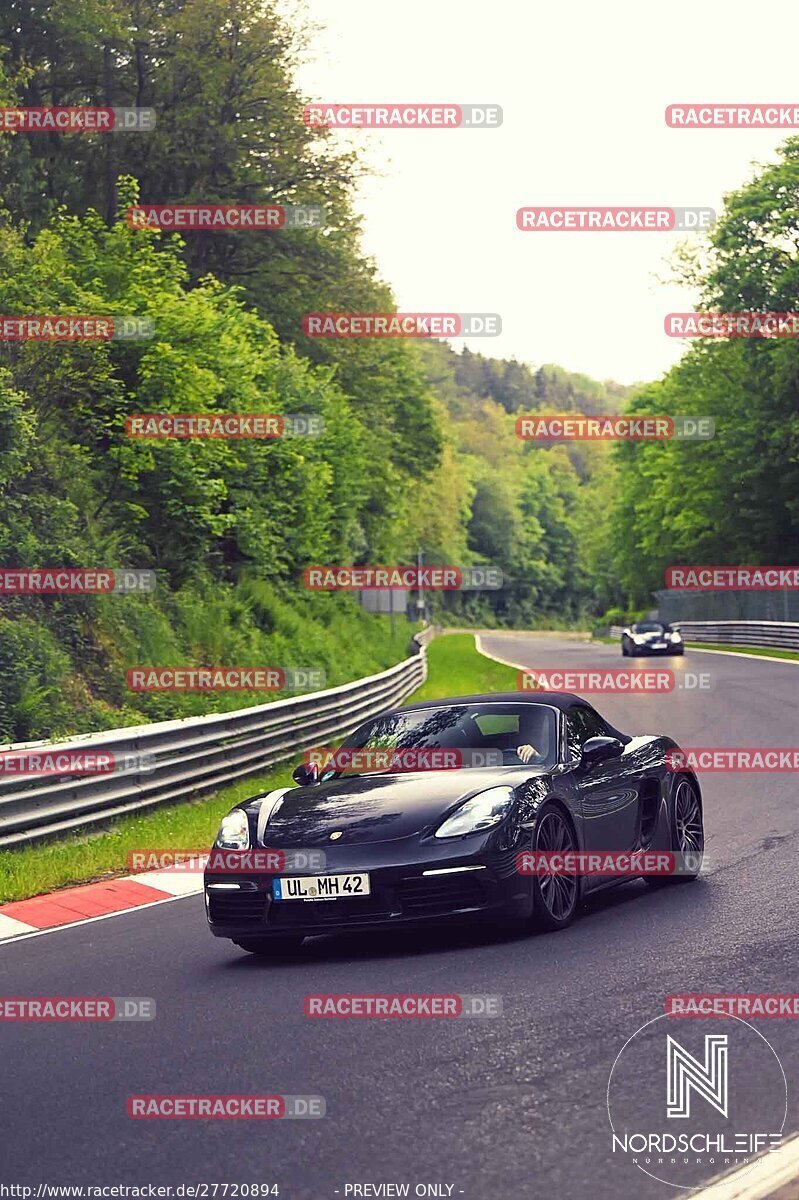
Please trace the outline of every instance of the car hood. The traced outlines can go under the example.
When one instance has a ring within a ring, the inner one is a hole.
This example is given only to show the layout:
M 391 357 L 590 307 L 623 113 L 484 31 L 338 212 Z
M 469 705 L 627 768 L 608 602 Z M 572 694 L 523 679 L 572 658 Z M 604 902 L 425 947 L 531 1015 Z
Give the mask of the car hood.
M 432 771 L 355 776 L 287 790 L 263 830 L 261 842 L 270 846 L 309 846 L 328 842 L 332 833 L 339 832 L 341 844 L 394 840 L 418 834 L 436 823 L 460 800 L 484 789 L 501 784 L 517 787 L 526 780 L 544 773 L 544 767 L 506 767 L 499 768 L 472 768 L 464 770 Z M 259 810 L 264 797 L 247 806 L 255 815 Z

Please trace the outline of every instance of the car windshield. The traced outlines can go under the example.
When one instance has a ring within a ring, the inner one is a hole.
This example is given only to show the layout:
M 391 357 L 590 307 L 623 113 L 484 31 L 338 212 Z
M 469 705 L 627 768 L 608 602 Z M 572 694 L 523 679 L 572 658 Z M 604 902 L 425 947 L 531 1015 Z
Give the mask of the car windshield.
M 322 765 L 321 778 L 326 779 L 348 775 L 405 771 L 457 769 L 509 765 L 551 766 L 556 762 L 557 739 L 555 710 L 543 705 L 488 703 L 472 705 L 446 705 L 387 714 L 362 725 L 346 740 L 329 765 Z
M 643 622 L 633 625 L 633 632 L 638 633 L 663 633 L 665 629 L 664 625 L 658 622 Z

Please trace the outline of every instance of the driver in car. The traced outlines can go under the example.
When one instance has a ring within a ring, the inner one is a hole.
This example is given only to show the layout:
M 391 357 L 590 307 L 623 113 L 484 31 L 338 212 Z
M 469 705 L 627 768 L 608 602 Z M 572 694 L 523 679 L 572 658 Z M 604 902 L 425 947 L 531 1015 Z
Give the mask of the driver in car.
M 541 741 L 542 730 L 540 720 L 536 718 L 534 714 L 525 715 L 520 721 L 519 730 L 519 737 L 526 740 L 515 748 L 515 754 L 523 764 L 527 764 L 535 758 L 543 758 L 545 752 L 539 749 L 538 745 Z

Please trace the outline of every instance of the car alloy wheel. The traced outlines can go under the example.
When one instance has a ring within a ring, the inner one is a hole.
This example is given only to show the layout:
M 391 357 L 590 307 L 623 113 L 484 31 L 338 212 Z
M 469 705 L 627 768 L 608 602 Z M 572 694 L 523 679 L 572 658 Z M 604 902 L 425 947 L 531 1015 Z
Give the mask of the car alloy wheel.
M 672 850 L 678 858 L 677 864 L 678 872 L 672 875 L 654 875 L 645 877 L 647 884 L 653 888 L 693 881 L 698 877 L 701 869 L 704 847 L 704 830 L 701 803 L 694 783 L 684 775 L 677 782 L 673 798 L 672 815 Z
M 555 930 L 563 928 L 570 923 L 574 916 L 579 898 L 579 882 L 575 875 L 553 873 L 533 876 L 534 906 L 534 924 L 541 929 Z M 563 853 L 577 850 L 576 840 L 568 819 L 556 805 L 550 803 L 541 811 L 534 834 L 534 849 L 539 851 Z
M 686 855 L 695 855 L 700 859 L 704 846 L 704 833 L 701 806 L 694 785 L 687 779 L 681 779 L 677 787 L 674 800 L 675 849 Z

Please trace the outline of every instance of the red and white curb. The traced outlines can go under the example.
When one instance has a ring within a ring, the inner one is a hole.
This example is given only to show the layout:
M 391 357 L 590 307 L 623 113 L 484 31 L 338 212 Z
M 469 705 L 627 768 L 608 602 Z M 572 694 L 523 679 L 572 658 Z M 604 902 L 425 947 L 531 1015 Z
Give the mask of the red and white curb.
M 28 899 L 0 905 L 0 945 L 12 940 L 109 917 L 137 908 L 147 907 L 203 892 L 202 871 L 188 871 L 171 868 L 126 876 L 60 890 Z

